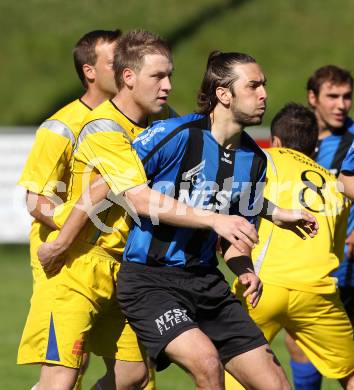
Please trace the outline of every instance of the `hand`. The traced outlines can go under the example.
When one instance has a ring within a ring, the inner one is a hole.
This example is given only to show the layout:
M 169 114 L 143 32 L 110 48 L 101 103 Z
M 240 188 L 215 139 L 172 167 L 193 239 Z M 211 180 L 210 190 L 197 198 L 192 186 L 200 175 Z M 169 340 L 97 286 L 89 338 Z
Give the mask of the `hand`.
M 246 291 L 242 294 L 245 299 L 248 295 L 249 297 L 249 303 L 252 305 L 253 309 L 257 305 L 262 294 L 263 288 L 262 282 L 261 281 L 257 275 L 250 269 L 248 269 L 248 272 L 241 274 L 238 278 L 239 282 L 243 285 L 248 287 Z
M 38 257 L 44 271 L 48 275 L 52 276 L 58 273 L 64 264 L 65 260 L 62 249 L 58 245 L 56 241 L 51 242 L 42 244 L 38 251 Z
M 213 217 L 213 222 L 212 226 L 214 231 L 220 236 L 224 238 L 229 241 L 232 245 L 242 253 L 245 251 L 243 245 L 245 244 L 252 249 L 258 241 L 258 234 L 254 225 L 248 222 L 245 218 L 238 216 L 233 215 L 215 214 Z
M 309 213 L 303 210 L 293 210 L 276 207 L 274 210 L 272 217 L 272 220 L 274 224 L 280 227 L 294 231 L 298 235 L 303 239 L 306 239 L 306 236 L 303 231 L 307 233 L 309 237 L 313 238 L 316 236 L 319 228 L 318 223 L 315 217 Z
M 348 246 L 347 252 L 347 256 L 351 259 L 353 259 L 354 257 L 354 230 L 352 230 L 352 231 L 348 237 L 347 237 L 345 242 Z

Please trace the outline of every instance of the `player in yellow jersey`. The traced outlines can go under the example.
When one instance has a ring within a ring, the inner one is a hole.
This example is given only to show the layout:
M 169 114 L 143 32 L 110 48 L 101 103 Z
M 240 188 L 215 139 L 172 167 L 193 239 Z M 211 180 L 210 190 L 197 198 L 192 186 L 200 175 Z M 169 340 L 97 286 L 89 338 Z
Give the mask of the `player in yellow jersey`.
M 338 190 L 335 176 L 310 158 L 315 148 L 318 135 L 318 129 L 314 114 L 303 106 L 295 104 L 287 104 L 273 119 L 271 127 L 273 149 L 268 149 L 267 182 L 264 195 L 282 207 L 301 207 L 314 213 L 320 224 L 318 235 L 310 242 L 302 240 L 296 233 L 279 228 L 262 219 L 259 229 L 260 244 L 256 246 L 253 255 L 254 268 L 263 282 L 263 295 L 257 308 L 247 307 L 251 316 L 264 332 L 266 338 L 271 342 L 280 329 L 285 328 L 321 373 L 325 376 L 339 379 L 345 388 L 354 389 L 354 346 L 352 326 L 337 292 L 335 279 L 329 274 L 337 268 L 344 255 L 343 251 L 346 232 L 346 222 L 350 206 Z M 227 389 L 239 388 L 227 376 Z M 235 283 L 236 295 L 242 295 L 241 288 Z
M 114 67 L 118 93 L 113 99 L 102 104 L 89 114 L 80 133 L 74 155 L 69 203 L 75 203 L 86 187 L 100 174 L 116 196 L 125 192 L 142 203 L 136 202 L 138 212 L 148 215 L 154 214 L 153 208 L 158 209 L 164 197 L 150 190 L 146 185 L 145 172 L 130 143 L 148 123 L 148 115 L 160 113 L 167 100 L 171 87 L 172 59 L 166 44 L 160 39 L 145 31 L 133 31 L 120 38 L 115 55 Z M 85 348 L 103 356 L 116 358 L 117 388 L 121 389 L 128 388 L 126 380 L 141 373 L 141 383 L 136 383 L 137 387 L 144 383 L 145 367 L 140 365 L 142 359 L 135 336 L 116 307 L 115 294 L 115 278 L 128 233 L 130 222 L 124 209 L 116 204 L 101 213 L 97 219 L 91 216 L 91 221 L 82 229 L 78 238 L 62 258 L 64 262 L 62 269 L 53 278 L 60 281 L 61 290 L 57 294 L 67 293 L 61 308 L 53 307 L 53 345 L 69 357 L 72 350 L 58 342 L 60 337 L 68 339 L 68 347 L 77 339 Z M 238 246 L 236 235 L 251 246 L 257 237 L 254 227 L 241 217 L 220 215 L 200 210 L 198 217 L 189 206 L 181 205 L 183 214 L 177 215 L 177 202 L 171 198 L 173 206 L 159 217 L 165 222 L 213 229 Z M 45 245 L 41 252 L 44 268 L 49 271 L 56 255 L 68 248 L 68 244 L 62 245 L 61 237 Z M 48 377 L 56 376 L 62 383 L 75 378 L 75 370 L 58 366 L 47 367 Z M 87 217 L 85 211 L 75 207 L 60 234 L 65 234 L 65 227 L 73 228 L 77 226 L 73 215 Z M 57 210 L 54 221 L 66 220 L 65 206 L 63 210 Z M 70 290 L 64 285 L 69 278 L 76 286 L 76 290 Z M 54 248 L 55 253 L 50 255 L 47 262 L 45 253 Z M 143 187 L 139 194 L 135 195 L 135 187 Z M 63 330 L 69 319 L 70 329 Z M 69 245 L 74 240 L 70 234 Z
M 38 315 L 38 309 L 42 309 L 52 293 L 50 283 L 42 269 L 37 257 L 38 248 L 44 242 L 51 231 L 57 228 L 51 217 L 51 211 L 55 205 L 66 201 L 70 175 L 70 161 L 73 149 L 84 118 L 90 111 L 105 100 L 114 96 L 116 92 L 112 68 L 114 47 L 121 31 L 95 30 L 84 35 L 76 44 L 73 53 L 75 67 L 78 75 L 85 89 L 84 95 L 61 109 L 41 124 L 36 133 L 36 138 L 20 179 L 19 184 L 24 186 L 28 192 L 27 202 L 29 211 L 34 218 L 30 235 L 30 251 L 34 285 L 30 311 L 18 352 L 18 364 L 40 363 L 44 364 L 51 360 L 46 354 L 50 324 L 47 319 Z M 76 388 L 80 388 L 79 382 Z

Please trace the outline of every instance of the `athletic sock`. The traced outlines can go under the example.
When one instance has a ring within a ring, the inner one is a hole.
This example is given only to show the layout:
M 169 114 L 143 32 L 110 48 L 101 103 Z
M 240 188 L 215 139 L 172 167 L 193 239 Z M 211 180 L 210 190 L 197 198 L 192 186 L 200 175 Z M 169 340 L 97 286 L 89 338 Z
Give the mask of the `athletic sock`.
M 295 390 L 320 390 L 321 388 L 322 376 L 312 364 L 311 362 L 300 363 L 292 360 L 290 362 Z

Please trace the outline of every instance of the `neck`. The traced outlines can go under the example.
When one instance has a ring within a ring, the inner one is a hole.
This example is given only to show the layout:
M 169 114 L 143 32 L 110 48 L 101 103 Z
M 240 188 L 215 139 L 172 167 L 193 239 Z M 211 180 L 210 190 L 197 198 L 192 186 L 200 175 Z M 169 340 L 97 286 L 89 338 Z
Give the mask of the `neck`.
M 141 127 L 147 127 L 147 118 L 148 114 L 138 105 L 136 103 L 128 94 L 124 93 L 124 91 L 120 91 L 112 100 L 113 102 L 124 115 L 137 124 Z
M 230 110 L 224 108 L 217 105 L 210 115 L 211 123 L 211 132 L 216 141 L 222 146 L 229 149 L 235 149 L 239 147 L 242 132 L 244 127 L 240 123 L 236 122 Z
M 92 109 L 93 109 L 105 101 L 113 97 L 114 95 L 101 91 L 91 88 L 89 88 L 81 98 L 82 101 L 88 106 Z
M 315 112 L 317 120 L 319 131 L 319 135 L 318 139 L 321 140 L 333 134 L 339 133 L 342 131 L 343 131 L 344 126 L 341 128 L 333 128 L 324 122 L 319 115 Z

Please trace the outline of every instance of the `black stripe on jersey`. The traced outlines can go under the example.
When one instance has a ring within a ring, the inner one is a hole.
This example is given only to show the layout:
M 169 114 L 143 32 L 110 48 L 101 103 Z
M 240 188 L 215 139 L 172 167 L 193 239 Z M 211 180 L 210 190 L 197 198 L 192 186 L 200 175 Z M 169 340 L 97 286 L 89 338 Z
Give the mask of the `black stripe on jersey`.
M 229 152 L 218 144 L 218 169 L 215 181 L 217 185 L 217 190 L 214 196 L 210 200 L 210 204 L 216 204 L 216 193 L 223 190 L 228 191 L 232 191 L 232 187 L 234 172 L 235 156 L 235 152 L 231 150 Z M 187 244 L 185 248 L 186 260 L 187 267 L 199 265 L 202 253 L 201 252 L 203 243 L 208 240 L 210 235 L 215 233 L 208 230 L 198 229 L 193 233 L 192 237 Z M 226 158 L 232 163 L 228 163 L 224 155 L 225 151 L 228 154 L 233 155 Z M 216 252 L 213 262 L 216 266 L 217 264 Z M 225 188 L 227 184 L 229 188 Z M 219 212 L 217 209 L 215 212 Z
M 336 169 L 337 171 L 337 175 L 339 175 L 341 166 L 344 159 L 353 141 L 354 137 L 354 135 L 348 131 L 343 135 L 343 136 L 339 144 L 334 156 L 330 169 Z
M 183 174 L 197 165 L 201 163 L 203 148 L 203 136 L 201 128 L 194 129 L 190 128 L 189 131 L 189 137 L 188 142 L 175 182 L 175 198 L 178 199 L 182 180 L 182 176 Z M 147 264 L 156 266 L 162 264 L 169 247 L 176 233 L 177 228 L 166 224 L 161 224 L 153 227 L 153 236 L 150 245 L 147 257 Z M 180 132 L 183 129 L 179 129 Z
M 85 103 L 80 97 L 79 100 L 85 107 L 87 107 L 91 112 L 93 110 L 90 106 Z
M 180 132 L 188 128 L 194 128 L 209 129 L 210 127 L 209 119 L 206 117 L 204 117 L 195 121 L 187 122 L 178 127 L 174 130 L 168 135 L 159 142 L 142 160 L 143 166 L 157 151 L 159 149 L 175 136 Z
M 254 140 L 246 133 L 242 133 L 241 144 L 246 147 L 252 150 L 254 154 L 252 161 L 251 169 L 249 173 L 249 182 L 253 184 L 250 193 L 249 191 L 250 197 L 248 203 L 252 205 L 257 189 L 258 191 L 262 188 L 256 186 L 262 173 L 266 170 L 267 164 L 267 158 L 263 152 L 258 146 Z M 238 202 L 232 206 L 232 213 L 234 214 L 243 215 L 239 207 L 239 202 Z M 262 210 L 262 208 L 257 205 L 253 205 L 253 209 Z M 259 197 L 259 201 L 263 203 L 264 201 L 263 197 Z

